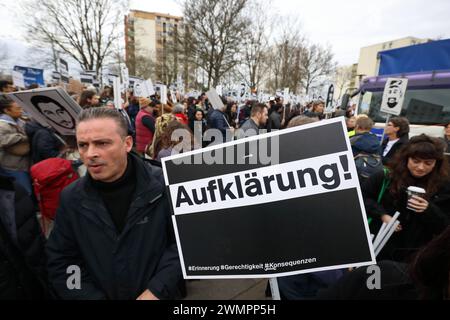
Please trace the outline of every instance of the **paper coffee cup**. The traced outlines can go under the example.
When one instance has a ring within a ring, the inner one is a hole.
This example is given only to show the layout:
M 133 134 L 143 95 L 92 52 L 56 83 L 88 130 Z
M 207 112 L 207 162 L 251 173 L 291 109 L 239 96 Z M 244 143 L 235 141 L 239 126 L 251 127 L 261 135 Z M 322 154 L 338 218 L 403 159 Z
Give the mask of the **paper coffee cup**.
M 407 190 L 408 199 L 408 203 L 412 196 L 418 196 L 423 198 L 427 191 L 422 188 L 413 186 L 410 186 Z M 414 211 L 415 211 L 414 209 L 409 207 L 409 205 L 408 204 L 407 209 Z

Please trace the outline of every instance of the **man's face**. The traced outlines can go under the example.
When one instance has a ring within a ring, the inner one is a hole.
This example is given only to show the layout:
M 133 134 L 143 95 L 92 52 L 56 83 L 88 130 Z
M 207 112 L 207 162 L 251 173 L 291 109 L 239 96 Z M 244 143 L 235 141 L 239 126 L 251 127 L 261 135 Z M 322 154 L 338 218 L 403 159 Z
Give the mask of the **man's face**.
M 446 126 L 445 131 L 445 135 L 448 137 L 450 137 L 450 124 Z
M 118 124 L 112 119 L 93 119 L 81 122 L 77 127 L 76 134 L 79 152 L 82 160 L 86 167 L 91 177 L 95 180 L 103 182 L 112 182 L 116 181 L 122 177 L 127 167 L 127 154 L 131 151 L 133 143 L 131 136 L 125 138 L 121 136 Z
M 266 125 L 268 118 L 268 109 L 266 108 L 264 108 L 262 112 L 258 113 L 259 117 L 258 118 L 260 127 L 261 126 L 262 126 Z
M 93 99 L 90 99 L 90 105 L 92 106 L 96 106 L 100 103 L 99 102 L 100 97 L 95 95 L 91 98 Z
M 14 119 L 18 119 L 22 116 L 23 112 L 22 107 L 20 106 L 15 102 L 13 103 L 12 103 L 10 107 L 5 109 L 5 114 L 9 115 L 10 117 Z
M 54 123 L 58 125 L 67 129 L 74 129 L 75 125 L 74 121 L 70 114 L 65 110 L 57 105 L 53 103 L 49 102 L 50 103 L 39 103 L 38 106 L 45 117 Z
M 16 91 L 16 87 L 14 85 L 10 84 L 8 84 L 3 90 L 4 93 L 11 93 Z
M 400 129 L 400 127 L 395 127 L 393 123 L 392 122 L 388 122 L 388 124 L 385 129 L 385 134 L 388 135 L 397 134 L 397 133 Z

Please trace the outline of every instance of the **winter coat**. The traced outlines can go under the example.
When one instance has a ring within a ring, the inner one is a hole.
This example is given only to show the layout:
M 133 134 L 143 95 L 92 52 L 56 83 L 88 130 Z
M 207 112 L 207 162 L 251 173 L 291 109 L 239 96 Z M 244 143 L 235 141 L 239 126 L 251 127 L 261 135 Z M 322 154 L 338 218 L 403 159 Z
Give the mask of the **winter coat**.
M 29 153 L 20 155 L 12 153 L 11 149 L 21 144 L 28 144 L 28 150 L 29 148 L 29 141 L 27 136 L 25 132 L 18 123 L 11 119 L 13 118 L 6 119 L 6 115 L 2 115 L 0 121 L 0 165 L 5 169 L 19 171 L 27 171 L 30 164 Z
M 182 278 L 179 258 L 172 225 L 169 203 L 161 169 L 153 166 L 133 155 L 136 173 L 136 191 L 127 216 L 123 232 L 119 235 L 98 191 L 93 186 L 89 175 L 73 183 L 62 192 L 60 206 L 56 215 L 55 224 L 47 245 L 49 275 L 51 284 L 61 299 L 97 299 L 134 300 L 148 289 L 159 299 L 172 299 L 178 296 L 177 286 Z M 70 266 L 79 266 L 81 273 L 81 290 L 69 290 L 66 284 L 68 277 L 67 271 Z
M 404 136 L 392 146 L 390 150 L 386 155 L 387 156 L 383 156 L 383 164 L 387 165 L 394 157 L 397 152 L 406 144 L 407 144 L 409 140 L 408 136 Z M 383 142 L 382 147 L 381 154 L 382 156 L 389 140 L 385 139 Z
M 35 164 L 46 159 L 58 157 L 63 144 L 55 135 L 52 130 L 43 126 L 36 122 L 30 122 L 26 124 L 25 129 L 31 143 L 31 160 L 33 164 Z
M 373 175 L 364 183 L 362 189 L 366 211 L 369 217 L 373 219 L 371 226 L 372 232 L 377 232 L 381 226 L 381 216 L 385 214 L 394 215 L 397 211 L 401 213 L 398 219 L 401 223 L 402 231 L 395 233 L 380 254 L 380 259 L 397 260 L 395 261 L 403 260 L 414 250 L 426 244 L 435 236 L 441 233 L 450 223 L 450 182 L 448 182 L 440 188 L 438 192 L 428 198 L 429 206 L 425 212 L 419 213 L 407 209 L 407 196 L 405 189 L 397 200 L 389 191 L 389 187 L 385 192 L 379 205 L 377 202 L 385 175 L 384 171 Z
M 208 113 L 208 124 L 209 128 L 214 129 L 218 129 L 222 134 L 223 142 L 227 141 L 226 140 L 226 133 L 229 128 L 228 124 L 226 122 L 225 113 L 219 110 L 214 110 L 210 113 Z
M 143 120 L 144 117 L 149 117 L 153 119 L 154 121 L 153 115 L 149 112 L 143 109 L 141 109 L 136 118 L 135 127 L 136 125 L 136 148 L 139 152 L 143 153 L 144 152 L 147 145 L 151 144 L 153 140 L 154 134 L 149 128 L 144 125 Z
M 47 297 L 47 287 L 46 262 L 44 248 L 44 237 L 40 228 L 32 200 L 21 186 L 13 182 L 13 180 L 5 175 L 0 168 L 0 300 L 8 299 L 43 299 Z
M 381 151 L 380 143 L 376 135 L 368 132 L 360 134 L 357 134 L 350 139 L 351 144 L 353 153 L 354 157 L 355 156 L 362 153 L 369 154 L 375 154 L 379 155 Z

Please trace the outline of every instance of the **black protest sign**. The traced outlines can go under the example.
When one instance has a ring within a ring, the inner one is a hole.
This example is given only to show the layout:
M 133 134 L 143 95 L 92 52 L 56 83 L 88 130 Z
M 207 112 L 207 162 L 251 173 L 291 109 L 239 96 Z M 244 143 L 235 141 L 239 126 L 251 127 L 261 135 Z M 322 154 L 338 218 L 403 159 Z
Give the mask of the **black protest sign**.
M 81 111 L 81 107 L 61 88 L 44 88 L 46 89 L 41 89 L 17 92 L 12 93 L 8 95 L 25 109 L 32 117 L 34 119 L 44 126 L 54 128 L 59 134 L 69 136 L 75 135 L 76 119 Z
M 354 161 L 344 122 L 341 118 L 258 136 L 163 159 L 163 170 L 173 212 L 173 219 L 184 276 L 188 279 L 229 278 L 255 278 L 279 276 L 374 264 L 375 260 Z
M 69 67 L 68 62 L 61 58 L 59 60 L 59 69 L 61 76 L 61 81 L 67 84 L 69 83 Z

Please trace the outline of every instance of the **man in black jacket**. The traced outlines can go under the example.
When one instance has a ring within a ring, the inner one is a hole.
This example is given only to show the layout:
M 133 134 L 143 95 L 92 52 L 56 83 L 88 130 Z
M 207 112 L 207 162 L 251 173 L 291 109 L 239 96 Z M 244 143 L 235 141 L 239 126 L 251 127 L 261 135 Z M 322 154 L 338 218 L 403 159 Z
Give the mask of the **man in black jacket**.
M 44 237 L 40 229 L 34 208 L 34 204 L 24 189 L 11 178 L 0 168 L 0 300 L 25 299 L 43 299 L 47 297 L 46 290 L 46 281 L 44 245 Z
M 31 143 L 31 158 L 33 165 L 39 162 L 50 158 L 54 158 L 59 156 L 64 146 L 63 140 L 58 139 L 52 129 L 43 126 L 35 121 L 31 121 L 26 124 L 25 129 Z
M 168 198 L 165 190 L 161 168 L 152 166 L 136 156 L 130 154 L 133 142 L 131 137 L 127 135 L 127 124 L 118 112 L 104 108 L 95 108 L 82 111 L 80 115 L 76 133 L 80 155 L 88 170 L 87 176 L 75 182 L 63 191 L 53 230 L 48 241 L 47 248 L 49 260 L 48 267 L 51 284 L 61 299 L 92 299 L 149 300 L 178 298 L 179 293 L 177 287 L 182 278 L 181 269 L 172 226 Z

